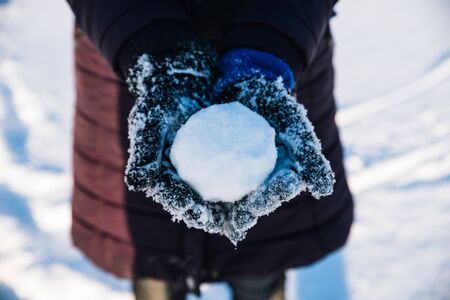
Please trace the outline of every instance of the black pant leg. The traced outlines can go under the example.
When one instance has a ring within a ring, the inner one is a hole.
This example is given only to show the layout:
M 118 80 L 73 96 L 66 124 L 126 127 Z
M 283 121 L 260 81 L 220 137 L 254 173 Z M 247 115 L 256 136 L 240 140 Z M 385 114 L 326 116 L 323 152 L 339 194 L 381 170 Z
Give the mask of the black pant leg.
M 232 289 L 233 293 L 233 300 L 284 300 L 284 291 L 285 273 L 277 273 L 273 274 L 264 276 L 254 276 L 250 277 L 246 276 L 241 276 L 233 278 L 228 281 Z

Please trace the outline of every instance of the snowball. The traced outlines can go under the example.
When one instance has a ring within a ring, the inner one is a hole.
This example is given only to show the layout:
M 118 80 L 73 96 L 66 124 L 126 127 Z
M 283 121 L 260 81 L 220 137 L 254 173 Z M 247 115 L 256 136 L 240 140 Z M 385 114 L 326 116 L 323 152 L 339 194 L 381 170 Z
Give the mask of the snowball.
M 277 151 L 275 143 L 275 131 L 264 118 L 238 102 L 214 105 L 201 110 L 190 117 L 186 123 L 180 128 L 175 137 L 170 154 L 170 158 L 180 177 L 186 182 L 207 201 L 214 201 L 233 202 L 238 200 L 261 185 L 274 168 L 277 157 Z

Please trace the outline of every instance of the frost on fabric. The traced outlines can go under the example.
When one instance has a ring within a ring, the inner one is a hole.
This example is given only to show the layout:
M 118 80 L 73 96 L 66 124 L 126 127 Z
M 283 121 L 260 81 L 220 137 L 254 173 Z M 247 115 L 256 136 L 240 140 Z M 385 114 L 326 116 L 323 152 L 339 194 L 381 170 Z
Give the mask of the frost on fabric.
M 288 94 L 279 80 L 275 82 L 267 81 L 262 77 L 247 80 L 235 85 L 238 90 L 238 98 L 240 102 L 264 117 L 275 130 L 277 133 L 279 141 L 287 150 L 287 154 L 295 163 L 294 168 L 301 177 L 306 186 L 307 190 L 317 199 L 332 193 L 334 181 L 334 174 L 328 161 L 321 152 L 321 145 L 307 116 L 304 106 L 296 101 L 294 97 Z
M 183 221 L 190 227 L 201 229 L 211 233 L 222 233 L 225 216 L 223 206 L 219 203 L 207 203 L 183 181 L 179 177 L 169 160 L 168 153 L 174 137 L 178 129 L 193 114 L 208 104 L 208 89 L 211 85 L 212 68 L 215 64 L 216 55 L 209 46 L 192 43 L 183 46 L 183 51 L 175 52 L 169 56 L 159 58 L 151 55 L 145 54 L 138 58 L 134 67 L 129 70 L 129 76 L 127 80 L 131 91 L 137 96 L 137 100 L 128 117 L 128 134 L 130 142 L 129 157 L 125 172 L 125 181 L 130 190 L 144 192 L 172 215 L 174 221 Z
M 206 78 L 211 75 L 200 72 L 197 71 L 192 68 L 180 69 L 171 68 L 166 72 L 170 75 L 179 74 L 188 74 L 199 77 L 204 77 Z
M 184 221 L 187 226 L 203 230 L 210 233 L 222 233 L 224 220 L 224 208 L 222 203 L 218 203 L 206 202 L 196 193 L 172 170 L 168 170 L 159 175 L 157 179 L 150 185 L 146 191 L 146 195 L 162 205 L 164 209 L 172 215 L 174 221 Z
M 285 89 L 280 79 L 274 82 L 267 80 L 262 76 L 245 79 L 224 91 L 221 96 L 227 101 L 233 101 L 237 100 L 252 110 L 263 116 L 277 132 L 278 159 L 275 169 L 266 181 L 256 190 L 234 204 L 227 216 L 224 233 L 234 244 L 245 238 L 246 232 L 255 225 L 259 217 L 269 214 L 275 210 L 284 202 L 290 200 L 303 191 L 308 191 L 317 199 L 332 193 L 335 180 L 329 161 L 321 154 L 321 145 L 314 132 L 313 127 L 306 115 L 306 110 Z

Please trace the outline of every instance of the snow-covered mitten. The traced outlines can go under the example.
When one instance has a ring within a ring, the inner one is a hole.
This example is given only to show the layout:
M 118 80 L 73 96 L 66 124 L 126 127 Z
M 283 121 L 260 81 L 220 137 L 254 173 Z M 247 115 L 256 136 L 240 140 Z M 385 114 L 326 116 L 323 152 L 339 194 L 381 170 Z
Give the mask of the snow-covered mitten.
M 127 81 L 131 92 L 137 96 L 137 100 L 128 117 L 130 147 L 128 160 L 125 172 L 125 181 L 131 191 L 143 191 L 156 202 L 161 203 L 164 209 L 171 213 L 174 220 L 182 220 L 190 227 L 194 227 L 213 233 L 222 232 L 224 217 L 222 204 L 203 201 L 199 195 L 178 176 L 170 161 L 169 152 L 176 132 L 189 117 L 200 109 L 209 105 L 212 85 L 212 71 L 216 64 L 217 55 L 213 47 L 205 42 L 182 42 L 170 51 L 159 54 L 146 53 L 139 57 L 133 66 L 129 69 Z
M 259 188 L 233 204 L 232 208 L 227 214 L 225 225 L 225 234 L 234 244 L 245 238 L 246 232 L 255 225 L 259 217 L 271 213 L 285 201 L 290 200 L 301 192 L 307 190 L 317 199 L 332 193 L 334 182 L 334 175 L 329 162 L 321 152 L 321 144 L 314 132 L 312 124 L 307 117 L 305 108 L 289 93 L 294 85 L 294 77 L 291 70 L 284 61 L 268 53 L 250 49 L 233 49 L 223 54 L 219 59 L 218 65 L 220 73 L 215 88 L 216 102 L 224 103 L 237 101 L 264 117 L 275 130 L 278 153 L 277 163 L 273 172 Z

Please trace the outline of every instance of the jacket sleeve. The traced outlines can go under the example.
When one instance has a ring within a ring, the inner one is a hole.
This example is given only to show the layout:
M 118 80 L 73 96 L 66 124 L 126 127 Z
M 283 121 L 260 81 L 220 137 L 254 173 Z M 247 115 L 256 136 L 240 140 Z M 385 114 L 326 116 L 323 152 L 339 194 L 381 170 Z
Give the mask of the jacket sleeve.
M 336 0 L 243 0 L 235 14 L 226 32 L 222 45 L 223 49 L 239 47 L 247 47 L 271 53 L 283 59 L 291 67 L 296 75 L 309 64 L 313 58 L 317 47 L 325 31 Z
M 165 44 L 169 45 L 168 40 L 174 40 L 185 34 L 188 20 L 188 16 L 177 0 L 67 0 L 75 15 L 77 24 L 87 35 L 107 60 L 119 76 L 123 75 L 120 65 L 126 66 L 130 57 L 147 47 L 149 38 L 152 42 L 153 46 L 157 48 Z M 119 52 L 125 52 L 124 56 L 123 63 L 119 63 Z

